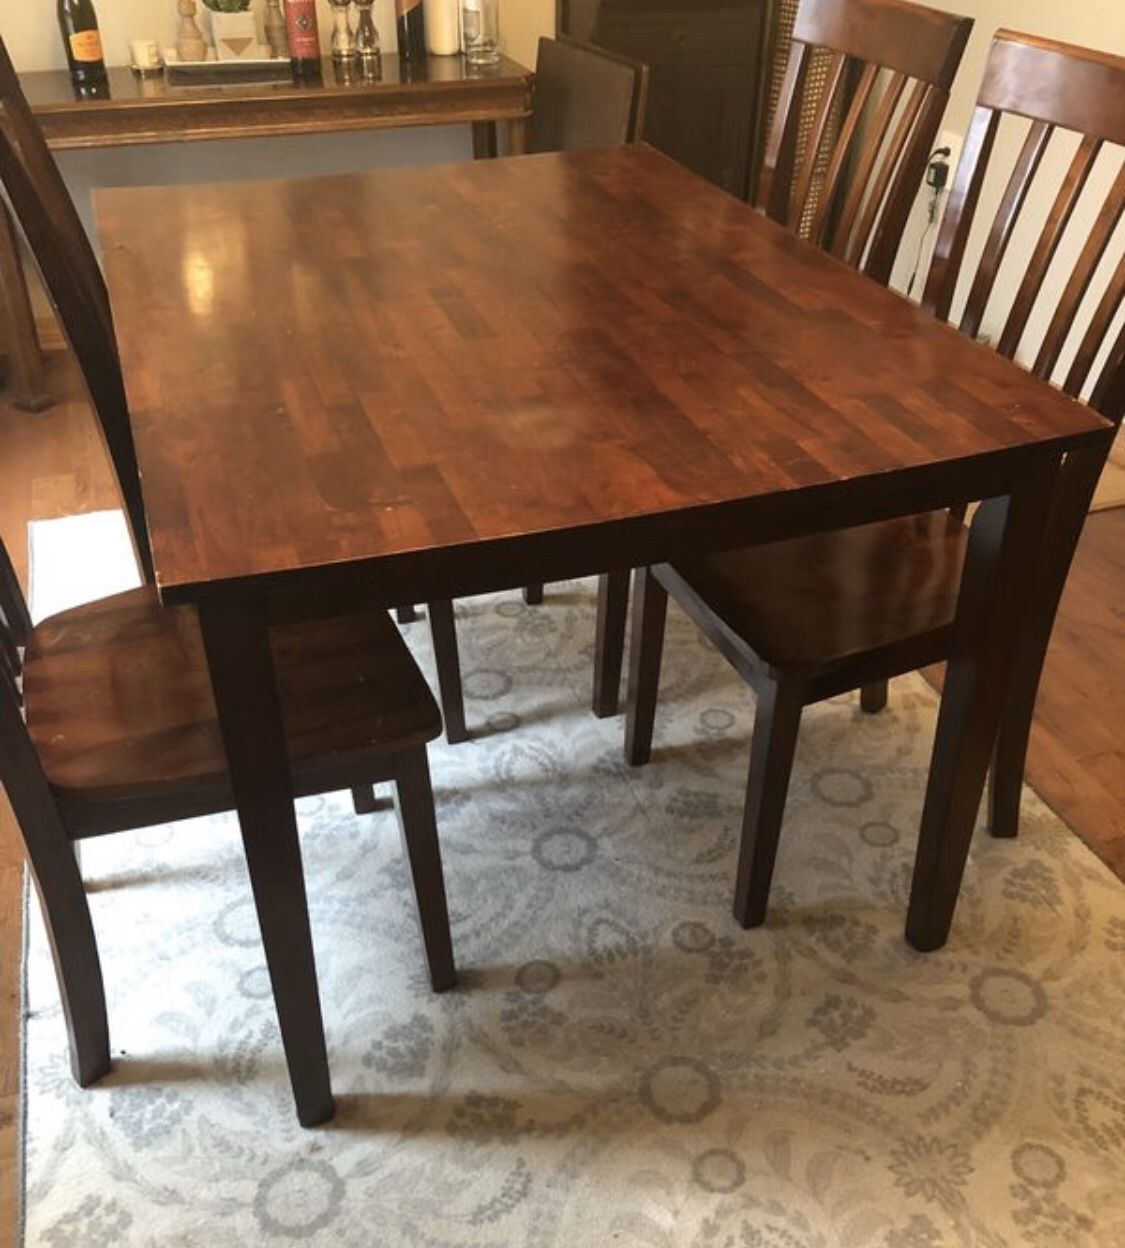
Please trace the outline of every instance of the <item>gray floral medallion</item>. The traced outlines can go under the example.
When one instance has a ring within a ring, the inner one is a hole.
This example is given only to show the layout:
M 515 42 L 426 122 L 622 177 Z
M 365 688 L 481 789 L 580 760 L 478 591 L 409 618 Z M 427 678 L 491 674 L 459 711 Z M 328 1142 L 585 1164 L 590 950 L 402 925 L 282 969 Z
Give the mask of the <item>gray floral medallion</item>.
M 105 966 L 116 1069 L 100 1086 L 82 1092 L 71 1083 L 49 955 L 36 921 L 29 954 L 24 1243 L 35 1248 L 210 1248 L 233 1244 L 411 1248 L 1096 1248 L 1125 1243 L 1125 890 L 1032 794 L 1017 842 L 976 841 L 949 946 L 921 956 L 902 941 L 905 904 L 935 713 L 935 696 L 915 677 L 895 682 L 887 712 L 863 716 L 851 697 L 806 712 L 768 922 L 744 933 L 730 915 L 753 697 L 676 612 L 671 617 L 653 763 L 635 771 L 621 763 L 622 723 L 589 716 L 592 585 L 549 586 L 545 604 L 529 609 L 512 593 L 457 604 L 472 742 L 431 752 L 461 987 L 441 998 L 430 994 L 393 813 L 354 817 L 345 794 L 300 803 L 303 849 L 338 1113 L 332 1126 L 304 1132 L 295 1119 L 235 824 L 228 817 L 91 843 L 83 859 Z M 417 623 L 406 634 L 428 669 L 428 630 Z

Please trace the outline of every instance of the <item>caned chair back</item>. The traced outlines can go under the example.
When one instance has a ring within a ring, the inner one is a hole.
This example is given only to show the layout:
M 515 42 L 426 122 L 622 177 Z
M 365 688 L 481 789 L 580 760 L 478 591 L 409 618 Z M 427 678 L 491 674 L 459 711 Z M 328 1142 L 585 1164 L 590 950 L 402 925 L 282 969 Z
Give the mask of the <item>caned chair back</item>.
M 795 21 L 788 61 L 766 146 L 755 202 L 767 215 L 883 283 L 888 281 L 913 202 L 916 198 L 973 21 L 902 0 L 802 0 Z
M 1125 58 L 1004 30 L 993 41 L 978 99 L 939 234 L 925 290 L 924 306 L 948 320 L 960 286 L 969 285 L 958 323 L 965 333 L 978 336 L 987 318 L 998 327 L 993 339 L 1000 354 L 1013 359 L 1023 346 L 1033 372 L 1052 380 L 1068 345 L 1074 349 L 1070 364 L 1058 380 L 1067 394 L 1087 398 L 1091 405 L 1118 424 L 1125 408 L 1125 327 L 1117 325 L 1125 291 L 1125 252 L 1120 225 L 1125 207 Z M 1003 189 L 974 268 L 965 261 L 984 186 L 990 178 Z M 1028 125 L 1006 183 L 996 142 L 1005 116 L 1012 126 Z M 1029 259 L 1017 258 L 1016 281 L 997 281 L 1015 233 L 1030 226 L 1033 240 Z M 1047 204 L 1041 227 L 1030 205 Z M 1046 327 L 1037 346 L 1027 341 L 1045 320 Z
M 95 255 L 44 136 L 31 113 L 5 45 L 0 38 L 0 182 L 41 274 L 65 333 L 80 364 L 103 438 L 119 482 L 144 579 L 152 581 L 152 567 L 138 469 L 106 289 Z
M 529 149 L 535 152 L 574 150 L 623 145 L 642 138 L 648 90 L 648 66 L 608 51 L 567 37 L 542 38 L 538 42 L 533 111 Z

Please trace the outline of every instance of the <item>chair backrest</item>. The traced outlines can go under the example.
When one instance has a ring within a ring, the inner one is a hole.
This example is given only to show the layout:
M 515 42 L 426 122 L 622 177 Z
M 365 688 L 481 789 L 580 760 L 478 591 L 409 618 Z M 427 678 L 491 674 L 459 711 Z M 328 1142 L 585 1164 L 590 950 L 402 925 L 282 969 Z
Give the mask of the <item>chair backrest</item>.
M 23 594 L 4 544 L 0 540 L 0 697 L 9 695 L 19 702 L 19 680 L 22 670 L 21 652 L 31 632 L 31 621 Z
M 973 25 L 972 20 L 901 0 L 802 0 L 793 28 L 791 50 L 767 141 L 755 202 L 769 216 L 882 283 L 887 282 L 947 104 L 949 92 Z M 815 63 L 824 72 L 810 73 Z
M 959 282 L 971 280 L 959 324 L 964 333 L 977 337 L 987 310 L 998 314 L 997 351 L 1010 359 L 1016 355 L 1034 318 L 1049 320 L 1031 370 L 1044 379 L 1052 378 L 1071 335 L 1078 329 L 1075 353 L 1061 387 L 1074 398 L 1088 393 L 1089 404 L 1119 424 L 1125 405 L 1125 327 L 1114 336 L 1114 327 L 1125 293 L 1125 254 L 1119 260 L 1087 320 L 1079 315 L 1096 281 L 1103 280 L 1110 248 L 1125 208 L 1125 58 L 1003 30 L 993 41 L 977 103 L 940 230 L 924 294 L 923 305 L 945 320 L 950 316 Z M 1005 114 L 1030 122 L 972 273 L 965 265 L 966 251 L 986 177 L 999 162 L 991 160 Z M 1011 284 L 996 282 L 1017 226 L 1035 223 L 1024 208 L 1040 199 L 1033 191 L 1050 190 L 1052 160 L 1043 168 L 1049 145 L 1055 154 L 1079 139 L 1046 214 L 1026 266 Z M 1121 161 L 1108 191 L 1092 220 L 1074 221 L 1074 213 L 1101 154 Z M 1076 252 L 1068 277 L 1054 261 Z
M 529 150 L 536 152 L 572 150 L 622 145 L 636 141 L 642 136 L 648 91 L 648 66 L 609 51 L 565 37 L 540 39 L 538 45 L 534 92 L 534 101 Z
M 0 37 L 0 181 L 38 267 L 68 339 L 80 363 L 100 429 L 117 476 L 138 557 L 145 580 L 152 581 L 153 573 L 137 463 L 107 293 L 98 263 L 58 169 L 26 101 L 4 43 Z

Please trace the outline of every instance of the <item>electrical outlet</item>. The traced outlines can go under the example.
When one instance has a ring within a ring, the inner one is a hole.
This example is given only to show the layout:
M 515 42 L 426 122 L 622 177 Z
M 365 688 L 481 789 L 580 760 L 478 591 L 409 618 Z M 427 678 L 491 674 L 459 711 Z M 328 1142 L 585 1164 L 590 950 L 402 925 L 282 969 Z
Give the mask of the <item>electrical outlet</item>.
M 959 161 L 964 139 L 960 133 L 946 130 L 941 132 L 936 146 L 949 148 L 951 153 L 948 159 L 950 171 L 949 183 L 951 184 Z

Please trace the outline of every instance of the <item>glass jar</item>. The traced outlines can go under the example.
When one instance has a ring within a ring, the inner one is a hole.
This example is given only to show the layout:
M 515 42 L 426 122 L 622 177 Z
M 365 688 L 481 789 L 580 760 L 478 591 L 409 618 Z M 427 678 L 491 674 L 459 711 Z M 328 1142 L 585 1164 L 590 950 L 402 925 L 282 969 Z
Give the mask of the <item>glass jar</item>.
M 489 65 L 497 63 L 500 59 L 498 0 L 461 0 L 461 22 L 462 48 L 468 63 L 475 65 Z

